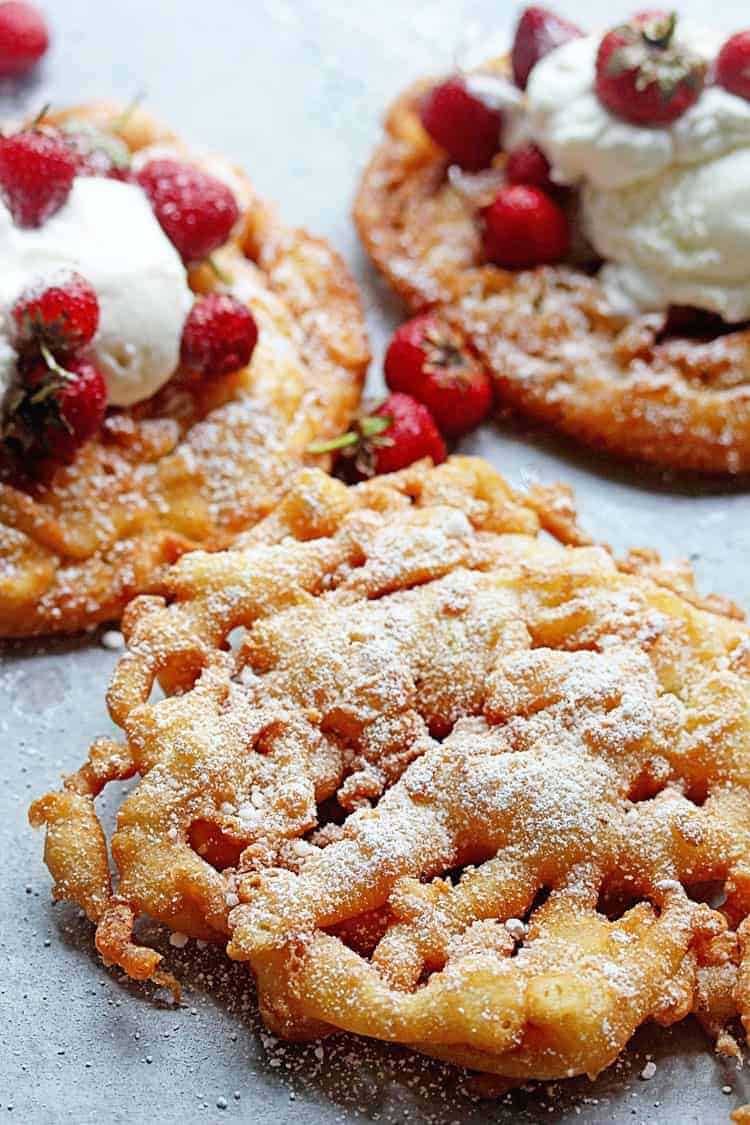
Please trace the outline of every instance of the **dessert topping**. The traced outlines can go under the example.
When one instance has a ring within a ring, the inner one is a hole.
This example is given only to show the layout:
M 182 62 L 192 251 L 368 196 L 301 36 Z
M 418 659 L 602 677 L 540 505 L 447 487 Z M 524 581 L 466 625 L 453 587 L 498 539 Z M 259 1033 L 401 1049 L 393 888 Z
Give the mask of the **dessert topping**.
M 27 455 L 63 462 L 70 461 L 79 447 L 97 431 L 104 417 L 107 397 L 106 383 L 98 368 L 88 359 L 78 356 L 69 357 L 64 368 L 55 360 L 46 345 L 42 345 L 42 355 L 20 369 L 20 383 L 14 390 L 5 435 L 22 447 Z
M 600 43 L 596 61 L 596 93 L 601 103 L 613 114 L 631 123 L 648 126 L 668 124 L 684 114 L 697 100 L 704 88 L 707 67 L 705 61 L 680 40 L 677 30 L 677 18 L 674 12 L 652 11 L 638 14 L 628 22 L 607 33 Z
M 533 6 L 523 10 L 517 26 L 511 52 L 511 60 L 514 79 L 519 88 L 526 89 L 530 73 L 539 60 L 564 43 L 581 36 L 582 32 L 574 25 L 545 8 Z
M 538 187 L 547 192 L 554 190 L 555 186 L 551 179 L 551 170 L 549 162 L 543 152 L 537 145 L 530 143 L 514 149 L 508 156 L 505 168 L 506 177 L 509 182 L 529 185 Z
M 455 438 L 475 428 L 489 412 L 492 402 L 492 387 L 490 378 L 484 367 L 465 346 L 451 327 L 434 314 L 426 314 L 406 322 L 395 333 L 386 352 L 384 367 L 387 385 L 391 390 L 409 394 L 428 407 L 443 434 Z
M 560 205 L 538 187 L 517 184 L 501 187 L 494 200 L 482 213 L 484 225 L 484 253 L 488 261 L 507 269 L 524 269 L 557 262 L 564 257 L 570 247 L 570 231 L 567 218 Z
M 168 237 L 187 264 L 204 260 L 227 240 L 239 215 L 239 209 L 233 193 L 225 183 L 194 166 L 171 159 L 163 158 L 149 161 L 137 174 L 138 182 L 149 198 L 157 218 Z
M 76 172 L 76 161 L 73 153 L 60 137 L 37 128 L 31 128 L 6 137 L 0 137 L 0 193 L 18 226 L 25 228 L 39 227 L 62 207 L 70 193 Z
M 750 29 L 738 33 L 729 38 L 722 47 L 717 59 L 715 70 L 716 83 L 734 95 L 750 101 Z
M 99 324 L 93 342 L 99 367 L 106 380 L 111 405 L 127 406 L 153 395 L 170 377 L 177 367 L 183 325 L 193 302 L 184 265 L 160 226 L 145 196 L 138 186 L 107 178 L 77 176 L 63 206 L 37 228 L 20 228 L 0 200 L 0 343 L 0 394 L 14 380 L 19 358 L 18 324 L 11 312 L 21 293 L 38 293 L 56 285 L 62 271 L 79 273 L 94 288 L 99 306 Z
M 596 64 L 602 37 L 593 35 L 563 44 L 538 63 L 527 86 L 527 112 L 530 132 L 551 163 L 554 183 L 579 188 L 579 217 L 583 235 L 605 263 L 597 276 L 615 310 L 625 316 L 664 310 L 670 305 L 688 305 L 717 313 L 730 324 L 750 318 L 750 282 L 747 269 L 750 240 L 747 203 L 750 180 L 750 102 L 719 85 L 707 85 L 696 102 L 675 120 L 659 125 L 636 124 L 612 113 L 596 94 Z M 676 30 L 680 48 L 699 58 L 706 71 L 713 66 L 725 37 L 685 20 Z
M 76 174 L 87 176 L 106 176 L 127 181 L 130 177 L 130 153 L 123 141 L 114 134 L 104 132 L 89 122 L 71 119 L 60 125 L 60 130 L 76 157 Z
M 181 339 L 181 362 L 185 367 L 209 376 L 224 375 L 248 365 L 257 342 L 258 330 L 254 317 L 247 306 L 228 294 L 211 294 L 196 300 L 186 320 Z
M 78 350 L 90 343 L 96 332 L 99 321 L 99 304 L 95 291 L 89 282 L 78 273 L 62 269 L 55 278 L 33 284 L 17 299 L 11 310 L 16 332 L 16 342 L 21 350 L 46 344 L 54 353 L 63 354 Z
M 329 441 L 314 443 L 307 448 L 311 454 L 337 452 L 337 466 L 345 477 L 353 479 L 364 479 L 378 474 L 395 472 L 422 458 L 430 457 L 436 466 L 446 459 L 446 447 L 428 408 L 409 395 L 394 391 L 373 411 L 358 418 L 351 431 Z
M 432 139 L 445 150 L 452 162 L 467 170 L 476 171 L 488 166 L 501 145 L 502 111 L 485 99 L 460 76 L 454 76 L 433 88 L 424 98 L 421 108 L 421 119 L 423 126 Z

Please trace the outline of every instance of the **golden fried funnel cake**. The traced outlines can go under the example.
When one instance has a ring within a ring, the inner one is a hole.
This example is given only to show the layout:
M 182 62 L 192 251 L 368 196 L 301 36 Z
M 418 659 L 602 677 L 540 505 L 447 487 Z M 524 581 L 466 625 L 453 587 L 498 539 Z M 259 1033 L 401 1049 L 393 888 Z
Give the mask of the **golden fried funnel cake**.
M 135 407 L 110 411 L 99 434 L 81 449 L 72 465 L 58 467 L 49 480 L 27 478 L 0 452 L 0 637 L 74 631 L 117 617 L 135 593 L 159 590 L 165 569 L 182 553 L 199 545 L 214 550 L 265 515 L 280 498 L 314 438 L 331 436 L 345 429 L 357 406 L 369 354 L 359 298 L 343 262 L 323 241 L 283 225 L 272 208 L 258 198 L 242 173 L 218 157 L 196 158 L 169 132 L 139 110 L 127 113 L 107 103 L 77 107 L 49 121 L 76 119 L 121 136 L 131 151 L 189 160 L 230 183 L 242 213 L 233 238 L 213 255 L 212 264 L 190 270 L 190 284 L 197 293 L 228 290 L 250 306 L 259 328 L 259 342 L 248 368 L 205 381 L 180 371 L 158 393 Z
M 78 903 L 97 924 L 98 950 L 132 975 L 173 984 L 155 951 L 134 944 L 131 925 L 142 911 L 187 934 L 229 941 L 229 955 L 249 962 L 257 977 L 262 1011 L 269 1026 L 284 1037 L 310 1037 L 338 1027 L 397 1042 L 482 1071 L 537 1079 L 602 1070 L 648 1017 L 669 1024 L 694 1010 L 725 1050 L 737 1050 L 725 1024 L 750 1009 L 742 923 L 750 911 L 750 635 L 728 602 L 699 598 L 685 573 L 664 568 L 647 552 L 618 564 L 607 550 L 587 545 L 564 490 L 516 495 L 484 461 L 454 457 L 436 470 L 425 464 L 348 489 L 316 470 L 305 470 L 275 512 L 225 552 L 186 554 L 167 575 L 168 598 L 139 597 L 123 619 L 129 647 L 115 674 L 108 701 L 127 743 L 97 742 L 85 766 L 31 808 L 32 823 L 47 825 L 46 855 L 58 897 Z M 121 808 L 111 846 L 120 881 L 112 893 L 104 835 L 94 812 L 94 798 L 109 779 L 141 775 Z M 709 881 L 721 881 L 727 899 L 718 910 L 687 893 Z M 157 677 L 167 698 L 150 701 Z
M 436 308 L 468 339 L 492 372 L 500 401 L 593 447 L 679 469 L 737 473 L 750 471 L 750 331 L 735 331 L 707 342 L 681 337 L 663 338 L 663 313 L 629 320 L 614 313 L 596 279 L 580 269 L 564 265 L 511 272 L 483 262 L 479 215 L 503 182 L 501 155 L 496 168 L 471 176 L 451 177 L 444 153 L 436 147 L 419 123 L 419 102 L 431 83 L 422 81 L 404 93 L 387 112 L 384 136 L 363 174 L 354 214 L 366 251 L 412 313 Z M 482 69 L 505 73 L 505 61 L 495 60 Z

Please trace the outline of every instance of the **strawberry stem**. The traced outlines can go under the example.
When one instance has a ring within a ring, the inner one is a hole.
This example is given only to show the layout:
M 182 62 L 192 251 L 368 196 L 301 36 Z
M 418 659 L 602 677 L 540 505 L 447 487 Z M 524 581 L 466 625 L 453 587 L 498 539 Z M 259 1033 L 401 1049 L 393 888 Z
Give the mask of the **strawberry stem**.
M 51 109 L 51 102 L 44 103 L 31 122 L 29 126 L 31 130 L 38 128 L 41 123 Z
M 673 11 L 663 18 L 657 17 L 644 23 L 642 33 L 643 38 L 648 45 L 660 49 L 666 49 L 669 45 L 675 30 L 677 21 L 677 11 Z
M 358 445 L 372 439 L 373 444 L 391 445 L 391 439 L 381 436 L 391 425 L 394 418 L 390 415 L 379 415 L 371 414 L 361 416 L 355 421 L 353 429 L 332 439 L 320 442 L 313 442 L 306 447 L 306 451 L 311 454 L 322 454 L 336 451 Z
M 324 441 L 310 443 L 306 448 L 306 452 L 314 455 L 332 452 L 342 449 L 355 444 L 358 440 L 358 436 L 354 431 L 350 431 L 335 438 Z
M 40 350 L 47 367 L 66 382 L 73 381 L 76 377 L 73 373 L 62 366 L 56 359 L 45 342 L 40 342 Z
M 125 127 L 133 114 L 140 104 L 145 100 L 146 96 L 145 91 L 141 90 L 134 95 L 122 111 L 112 123 L 111 130 L 116 133 L 120 133 Z

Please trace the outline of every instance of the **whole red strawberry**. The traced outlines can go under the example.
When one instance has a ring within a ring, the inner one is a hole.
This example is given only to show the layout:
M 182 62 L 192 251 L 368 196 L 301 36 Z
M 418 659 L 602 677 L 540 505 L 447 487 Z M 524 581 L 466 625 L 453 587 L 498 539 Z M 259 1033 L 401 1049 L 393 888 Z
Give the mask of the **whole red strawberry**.
M 66 361 L 66 367 L 59 366 L 45 347 L 45 356 L 20 371 L 21 397 L 11 421 L 11 434 L 20 436 L 27 453 L 61 462 L 70 462 L 80 446 L 93 436 L 101 424 L 106 410 L 107 390 L 103 376 L 94 364 L 82 357 L 73 357 Z
M 529 7 L 522 12 L 516 30 L 512 47 L 511 58 L 514 80 L 519 88 L 526 89 L 530 73 L 535 65 L 545 56 L 557 47 L 583 34 L 579 28 L 543 7 Z
M 658 11 L 637 14 L 629 22 L 614 29 L 603 37 L 598 50 L 596 62 L 596 92 L 600 102 L 614 115 L 632 123 L 647 126 L 668 124 L 681 116 L 696 102 L 705 85 L 706 63 L 676 38 L 677 14 Z
M 0 4 L 0 78 L 16 77 L 24 74 L 32 68 L 46 52 L 49 44 L 49 34 L 45 20 L 37 8 L 20 0 L 10 0 Z
M 394 392 L 371 413 L 360 415 L 351 431 L 335 439 L 310 445 L 307 451 L 313 454 L 337 452 L 337 467 L 346 479 L 355 480 L 397 471 L 422 458 L 429 457 L 437 465 L 446 459 L 446 447 L 428 408 L 409 395 Z
M 547 192 L 553 191 L 555 186 L 550 177 L 550 164 L 541 149 L 533 143 L 529 143 L 513 150 L 508 156 L 505 169 L 506 178 L 511 183 L 519 183 L 538 187 Z
M 257 342 L 258 330 L 254 317 L 246 305 L 227 294 L 212 294 L 196 300 L 185 322 L 181 343 L 181 362 L 183 366 L 210 376 L 223 375 L 244 367 L 249 363 Z
M 492 204 L 483 211 L 484 233 L 484 253 L 488 261 L 507 269 L 523 269 L 558 262 L 564 257 L 570 247 L 570 230 L 566 214 L 558 204 L 539 188 L 518 184 L 501 188 Z
M 194 263 L 206 258 L 227 240 L 240 212 L 232 191 L 219 180 L 194 166 L 171 159 L 156 159 L 147 163 L 138 174 L 137 180 L 149 197 L 158 221 L 186 263 Z
M 500 110 L 489 106 L 476 94 L 471 91 L 462 77 L 454 76 L 433 88 L 423 99 L 420 115 L 423 126 L 432 139 L 445 150 L 451 161 L 467 170 L 476 171 L 488 166 L 499 149 L 503 118 Z
M 97 330 L 99 319 L 99 305 L 96 293 L 90 283 L 77 272 L 63 270 L 52 278 L 43 280 L 24 291 L 14 304 L 11 311 L 18 342 L 22 348 L 45 343 L 52 352 L 65 354 L 78 350 L 91 342 Z
M 459 337 L 447 324 L 434 314 L 427 314 L 408 321 L 396 331 L 387 349 L 384 366 L 387 385 L 391 390 L 408 394 L 428 407 L 442 433 L 455 439 L 475 428 L 489 412 L 492 402 L 492 385 L 485 368 L 465 347 Z
M 750 29 L 735 34 L 724 43 L 718 56 L 715 67 L 716 82 L 730 92 L 746 100 L 750 100 Z
M 63 206 L 69 195 L 76 172 L 76 157 L 60 137 L 41 130 L 32 128 L 0 139 L 0 194 L 8 207 L 16 224 L 21 227 L 38 227 Z

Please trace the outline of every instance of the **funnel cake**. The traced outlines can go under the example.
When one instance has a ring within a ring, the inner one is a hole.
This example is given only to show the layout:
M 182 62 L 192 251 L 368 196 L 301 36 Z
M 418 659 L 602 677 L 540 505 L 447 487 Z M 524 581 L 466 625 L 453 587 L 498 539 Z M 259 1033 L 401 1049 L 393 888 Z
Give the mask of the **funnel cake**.
M 387 112 L 384 135 L 363 175 L 353 213 L 366 251 L 412 313 L 435 308 L 465 336 L 493 374 L 499 401 L 590 446 L 670 468 L 734 474 L 750 471 L 750 332 L 738 329 L 705 341 L 668 333 L 666 311 L 628 318 L 614 311 L 596 277 L 570 263 L 511 271 L 484 262 L 479 215 L 504 182 L 505 153 L 495 158 L 494 167 L 475 174 L 449 175 L 449 161 L 421 127 L 419 105 L 432 83 L 423 80 L 405 92 Z M 505 59 L 489 61 L 481 73 L 503 77 L 509 70 Z
M 194 292 L 228 291 L 250 306 L 259 328 L 259 342 L 248 368 L 202 381 L 180 370 L 158 393 L 130 408 L 110 410 L 98 435 L 81 449 L 72 464 L 58 467 L 44 479 L 32 478 L 0 451 L 0 637 L 75 631 L 117 617 L 134 593 L 159 590 L 167 566 L 198 545 L 213 551 L 266 514 L 280 498 L 312 439 L 330 437 L 345 429 L 357 406 L 368 356 L 360 299 L 342 261 L 323 241 L 283 225 L 272 208 L 259 199 L 241 172 L 219 158 L 192 156 L 174 136 L 137 108 L 127 114 L 108 104 L 91 104 L 49 119 L 52 124 L 74 118 L 120 136 L 132 153 L 188 160 L 230 183 L 242 213 L 233 235 L 208 264 L 189 270 L 189 283 Z
M 261 1009 L 269 1028 L 288 1038 L 314 1037 L 338 1028 L 401 1043 L 473 1069 L 519 1079 L 599 1073 L 647 1018 L 669 1024 L 694 1011 L 725 1052 L 739 1049 L 727 1026 L 736 1015 L 749 1016 L 746 918 L 750 912 L 750 634 L 730 603 L 698 597 L 687 572 L 664 567 L 647 551 L 619 563 L 579 531 L 569 495 L 560 489 L 518 495 L 483 461 L 455 457 L 437 469 L 424 464 L 349 489 L 316 470 L 304 470 L 277 509 L 226 552 L 186 554 L 166 575 L 167 598 L 138 597 L 122 621 L 129 645 L 109 689 L 109 707 L 127 740 L 96 742 L 84 767 L 32 807 L 31 823 L 47 826 L 46 858 L 58 897 L 77 903 L 97 925 L 97 948 L 133 976 L 176 986 L 157 953 L 134 942 L 132 924 L 144 912 L 184 934 L 227 942 L 230 956 L 248 962 L 257 977 Z M 113 893 L 105 838 L 93 801 L 109 780 L 141 776 L 121 807 L 110 847 L 120 878 Z M 693 889 L 709 881 L 721 881 L 726 899 L 713 909 Z M 151 701 L 158 680 L 167 698 Z

